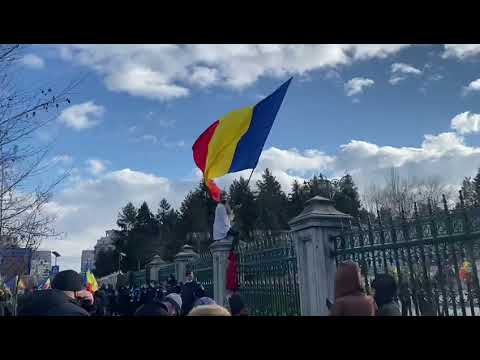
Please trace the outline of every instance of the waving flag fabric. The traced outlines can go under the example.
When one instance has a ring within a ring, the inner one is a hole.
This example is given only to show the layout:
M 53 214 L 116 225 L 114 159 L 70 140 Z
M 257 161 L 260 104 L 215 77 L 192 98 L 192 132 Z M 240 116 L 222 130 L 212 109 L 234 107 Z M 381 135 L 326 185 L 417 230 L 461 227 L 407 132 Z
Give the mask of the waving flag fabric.
M 200 136 L 193 145 L 193 155 L 196 165 L 203 171 L 205 181 L 214 200 L 219 201 L 220 190 L 212 180 L 226 174 L 256 167 L 263 147 L 283 100 L 291 80 L 291 78 L 270 95 L 255 105 L 236 110 L 229 113 L 209 126 Z
M 92 293 L 95 293 L 98 289 L 98 285 L 96 280 L 93 274 L 89 271 L 87 271 L 86 274 L 86 289 Z

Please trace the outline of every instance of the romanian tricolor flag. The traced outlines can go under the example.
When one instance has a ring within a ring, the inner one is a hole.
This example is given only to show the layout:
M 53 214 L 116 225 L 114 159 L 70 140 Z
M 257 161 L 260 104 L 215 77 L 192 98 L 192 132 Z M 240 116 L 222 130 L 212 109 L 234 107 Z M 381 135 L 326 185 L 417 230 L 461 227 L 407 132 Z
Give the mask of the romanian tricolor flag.
M 98 285 L 96 280 L 93 274 L 89 271 L 87 271 L 86 274 L 86 289 L 92 293 L 92 294 L 96 292 L 98 289 Z
M 226 174 L 248 169 L 254 169 L 258 162 L 263 147 L 283 100 L 291 80 L 291 78 L 274 92 L 258 103 L 229 113 L 209 126 L 199 137 L 193 145 L 193 155 L 196 165 L 202 170 L 205 182 L 213 199 L 218 202 L 220 198 L 220 190 L 212 180 Z

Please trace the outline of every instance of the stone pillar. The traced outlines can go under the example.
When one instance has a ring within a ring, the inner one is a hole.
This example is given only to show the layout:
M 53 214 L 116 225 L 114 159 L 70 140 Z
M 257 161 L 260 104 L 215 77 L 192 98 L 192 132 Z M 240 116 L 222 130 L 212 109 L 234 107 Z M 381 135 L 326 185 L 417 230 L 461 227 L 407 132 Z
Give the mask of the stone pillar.
M 163 261 L 159 255 L 155 255 L 149 263 L 148 266 L 147 271 L 151 272 L 150 273 L 150 280 L 153 281 L 158 281 L 158 272 L 163 265 L 165 265 L 165 261 Z
M 185 273 L 187 269 L 187 265 L 197 258 L 198 254 L 194 252 L 193 247 L 189 245 L 184 245 L 180 253 L 175 256 L 175 263 L 176 275 L 177 281 L 185 283 Z
M 328 316 L 327 299 L 334 303 L 334 285 L 336 268 L 333 254 L 334 248 L 331 237 L 339 234 L 343 226 L 351 217 L 335 209 L 332 201 L 324 197 L 316 196 L 306 202 L 306 207 L 298 216 L 290 220 L 289 224 L 293 232 L 296 249 L 301 311 L 302 316 Z
M 215 302 L 220 305 L 227 307 L 226 288 L 226 273 L 228 261 L 228 255 L 230 251 L 232 244 L 232 239 L 229 238 L 225 240 L 214 241 L 210 246 L 211 251 L 213 260 L 213 276 L 214 298 Z

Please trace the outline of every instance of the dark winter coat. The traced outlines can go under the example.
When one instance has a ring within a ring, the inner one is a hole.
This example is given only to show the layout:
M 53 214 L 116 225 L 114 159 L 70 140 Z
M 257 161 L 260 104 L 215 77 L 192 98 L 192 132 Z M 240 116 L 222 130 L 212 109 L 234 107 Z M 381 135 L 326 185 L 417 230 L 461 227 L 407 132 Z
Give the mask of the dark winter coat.
M 154 286 L 149 286 L 146 290 L 146 291 L 143 304 L 150 304 L 154 302 L 156 298 L 157 292 L 157 291 Z
M 402 316 L 398 302 L 396 301 L 397 295 L 397 284 L 395 279 L 392 275 L 388 274 L 378 274 L 372 283 L 372 287 L 375 291 L 374 299 L 378 307 L 378 316 Z
M 35 291 L 24 299 L 22 306 L 18 310 L 18 316 L 89 316 L 89 313 L 80 306 L 76 300 L 70 298 L 62 291 L 55 289 L 49 289 L 47 290 Z
M 108 297 L 106 293 L 103 289 L 100 289 L 94 293 L 94 302 L 96 306 L 96 311 L 95 315 L 100 316 L 105 316 L 107 311 L 108 303 Z
M 347 261 L 339 265 L 336 275 L 335 284 L 335 301 L 331 308 L 330 315 L 333 316 L 374 316 L 377 311 L 377 307 L 373 298 L 364 294 L 359 268 L 355 262 L 351 261 Z
M 196 298 L 195 294 L 196 294 L 200 287 L 200 285 L 194 280 L 195 281 L 187 282 L 183 285 L 181 293 L 182 303 L 182 307 L 181 311 L 183 315 L 187 315 L 192 309 L 194 305 Z
M 380 316 L 402 316 L 399 305 L 395 300 L 391 300 L 393 301 L 386 303 L 382 305 L 378 305 L 378 311 L 377 315 Z

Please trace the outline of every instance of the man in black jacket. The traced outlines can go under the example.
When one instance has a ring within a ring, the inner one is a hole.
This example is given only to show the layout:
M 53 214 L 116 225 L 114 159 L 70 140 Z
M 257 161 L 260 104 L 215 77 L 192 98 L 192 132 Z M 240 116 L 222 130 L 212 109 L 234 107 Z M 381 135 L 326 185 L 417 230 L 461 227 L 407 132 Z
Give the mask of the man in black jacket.
M 192 271 L 186 271 L 186 279 L 185 283 L 182 288 L 181 294 L 182 304 L 182 315 L 186 317 L 193 307 L 194 303 L 196 299 L 195 295 L 198 290 L 200 286 L 194 279 L 194 275 Z
M 89 316 L 89 313 L 79 305 L 79 301 L 87 299 L 91 300 L 88 291 L 83 290 L 83 279 L 78 273 L 72 270 L 68 270 L 57 273 L 51 284 L 52 289 L 36 291 L 26 297 L 21 307 L 18 312 L 18 316 Z

